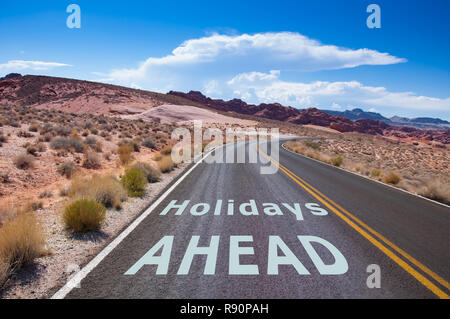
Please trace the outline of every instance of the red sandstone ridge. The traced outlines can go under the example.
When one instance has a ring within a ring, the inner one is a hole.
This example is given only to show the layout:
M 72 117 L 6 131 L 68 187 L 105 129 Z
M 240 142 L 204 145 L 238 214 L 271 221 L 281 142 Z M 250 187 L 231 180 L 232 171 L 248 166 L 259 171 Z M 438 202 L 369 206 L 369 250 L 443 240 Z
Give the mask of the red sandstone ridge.
M 331 128 L 341 132 L 356 132 L 374 135 L 379 135 L 395 137 L 405 139 L 414 139 L 431 142 L 446 144 L 450 144 L 450 130 L 422 130 L 410 127 L 401 127 L 389 125 L 382 121 L 369 119 L 361 119 L 354 121 L 342 116 L 328 114 L 315 108 L 310 108 L 302 110 L 284 106 L 278 103 L 253 105 L 245 102 L 239 99 L 234 99 L 229 101 L 225 101 L 218 99 L 212 99 L 205 96 L 200 92 L 196 91 L 191 91 L 187 93 L 170 91 L 168 94 L 184 98 L 217 110 L 257 116 L 282 121 L 298 124 L 309 124 L 322 126 Z

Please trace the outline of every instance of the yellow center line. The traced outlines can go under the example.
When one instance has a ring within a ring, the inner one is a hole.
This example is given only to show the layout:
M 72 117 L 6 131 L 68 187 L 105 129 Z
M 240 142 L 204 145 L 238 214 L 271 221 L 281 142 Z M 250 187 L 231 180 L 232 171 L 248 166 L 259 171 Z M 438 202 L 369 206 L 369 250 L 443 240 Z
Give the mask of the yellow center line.
M 410 274 L 431 291 L 440 298 L 444 299 L 448 299 L 449 297 L 445 292 L 440 289 L 429 280 L 409 265 L 367 232 L 350 219 L 352 218 L 359 223 L 375 236 L 379 236 L 381 240 L 396 250 L 406 258 L 433 278 L 442 284 L 448 289 L 448 283 L 412 257 L 372 229 L 347 211 L 335 203 L 292 172 L 282 165 L 263 152 L 258 147 L 258 151 L 274 164 L 295 182 L 323 204 L 369 241 Z M 333 203 L 336 207 L 334 207 L 329 203 Z M 340 212 L 338 209 L 342 210 L 344 212 Z
M 371 233 L 380 239 L 386 244 L 396 251 L 411 262 L 424 272 L 430 276 L 439 283 L 447 289 L 450 289 L 450 284 L 440 276 L 436 274 L 426 266 L 421 263 L 403 250 L 373 229 L 358 218 L 339 205 L 301 178 L 296 175 L 291 171 L 281 164 L 277 162 L 277 164 L 281 166 L 296 177 L 299 180 L 314 191 L 336 207 L 345 214 L 351 218 L 365 228 Z

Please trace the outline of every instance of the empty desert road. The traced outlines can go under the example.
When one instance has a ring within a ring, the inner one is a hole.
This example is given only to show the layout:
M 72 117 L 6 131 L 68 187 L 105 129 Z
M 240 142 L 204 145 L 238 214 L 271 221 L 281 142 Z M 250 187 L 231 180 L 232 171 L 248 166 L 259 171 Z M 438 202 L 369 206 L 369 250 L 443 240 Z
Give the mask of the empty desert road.
M 199 163 L 180 181 L 175 181 L 167 196 L 150 207 L 151 212 L 127 234 L 111 243 L 108 250 L 89 263 L 81 273 L 83 277 L 79 288 L 63 287 L 53 298 L 448 298 L 450 273 L 450 208 L 406 193 L 298 155 L 284 149 L 281 141 L 279 158 L 271 159 L 278 169 L 275 174 L 261 174 L 262 163 Z M 219 148 L 211 156 L 231 156 L 230 149 L 257 147 L 255 141 Z M 271 151 L 260 152 L 263 158 Z

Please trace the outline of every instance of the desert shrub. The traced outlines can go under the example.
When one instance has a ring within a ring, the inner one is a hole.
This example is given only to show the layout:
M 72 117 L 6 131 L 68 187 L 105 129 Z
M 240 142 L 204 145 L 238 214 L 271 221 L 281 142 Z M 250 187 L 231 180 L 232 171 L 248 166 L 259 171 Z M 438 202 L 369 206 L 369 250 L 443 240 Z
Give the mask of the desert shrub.
M 84 140 L 84 144 L 86 144 L 90 146 L 92 146 L 96 145 L 97 141 L 97 139 L 95 137 L 89 136 Z
M 343 162 L 343 158 L 340 156 L 335 157 L 331 158 L 331 164 L 338 167 L 341 166 L 342 162 Z
M 0 183 L 7 184 L 12 182 L 11 180 L 8 172 L 3 172 L 1 173 L 0 174 Z
M 38 132 L 39 128 L 39 125 L 35 123 L 31 124 L 29 127 L 29 131 L 32 132 Z
M 143 144 L 141 145 L 150 149 L 156 149 L 157 145 L 153 138 L 147 138 L 140 144 Z
M 67 178 L 71 178 L 76 168 L 75 164 L 71 161 L 67 161 L 57 167 L 57 172 L 63 176 L 64 176 Z
M 106 208 L 101 204 L 93 200 L 89 199 L 80 199 L 68 204 L 64 209 L 63 218 L 64 223 L 66 227 L 73 230 L 77 232 L 83 232 L 98 229 L 104 220 L 106 216 Z
M 170 146 L 165 146 L 165 147 L 161 149 L 160 153 L 163 155 L 170 155 L 172 151 L 172 147 Z
M 30 145 L 26 148 L 26 152 L 31 155 L 36 156 L 38 151 L 36 147 L 37 146 L 31 145 Z
M 172 160 L 171 156 L 163 156 L 158 162 L 158 166 L 161 172 L 163 173 L 167 173 L 173 171 L 174 167 L 175 169 L 175 164 Z
M 22 154 L 15 157 L 13 161 L 15 166 L 20 169 L 25 170 L 33 167 L 34 165 L 34 158 L 32 155 L 28 154 L 24 153 L 26 154 Z
M 135 153 L 140 151 L 140 147 L 138 142 L 134 140 L 126 139 L 127 140 L 122 140 L 119 144 L 119 146 L 126 145 L 130 145 Z
M 75 177 L 71 184 L 68 195 L 73 198 L 91 198 L 108 208 L 113 208 L 120 209 L 122 206 L 122 202 L 126 200 L 127 194 L 120 182 L 114 176 L 102 176 L 94 175 L 93 177 L 87 178 L 79 176 Z
M 396 185 L 400 182 L 400 177 L 396 174 L 392 172 L 391 173 L 386 176 L 385 175 L 384 182 L 389 184 Z
M 45 152 L 47 150 L 47 146 L 43 143 L 42 142 L 40 143 L 35 144 L 35 146 L 38 152 Z
M 144 193 L 144 188 L 147 183 L 147 179 L 144 173 L 139 170 L 135 169 L 130 169 L 132 170 L 128 170 L 122 178 L 121 181 L 122 184 L 128 191 L 129 196 L 134 197 L 142 197 Z
M 4 133 L 0 132 L 0 144 L 2 143 L 6 143 L 7 141 L 7 137 L 4 135 L 2 134 Z
M 120 162 L 124 165 L 128 164 L 131 161 L 132 157 L 133 148 L 131 145 L 127 144 L 123 144 L 119 146 L 117 153 L 118 153 Z
M 43 203 L 40 201 L 34 201 L 30 203 L 28 203 L 28 206 L 29 210 L 36 211 L 43 208 Z
M 55 138 L 50 144 L 50 147 L 55 150 L 59 150 L 74 151 L 80 154 L 83 150 L 83 144 L 78 140 L 74 138 L 61 137 L 57 137 L 59 138 Z
M 380 177 L 381 175 L 381 171 L 378 169 L 372 169 L 371 173 L 371 177 L 376 178 Z
M 53 196 L 52 192 L 48 191 L 42 191 L 44 192 L 40 193 L 39 198 L 49 198 L 53 197 Z
M 161 173 L 158 169 L 154 167 L 149 164 L 141 162 L 138 162 L 131 166 L 131 169 L 136 169 L 144 173 L 149 183 L 152 183 L 159 182 L 161 177 Z
M 24 266 L 32 263 L 36 257 L 40 257 L 44 252 L 45 248 L 45 237 L 41 227 L 37 222 L 35 217 L 31 213 L 25 212 L 21 212 L 15 216 L 6 220 L 0 230 L 0 288 L 7 279 L 10 274 Z
M 437 179 L 433 179 L 435 180 L 430 180 L 426 183 L 424 187 L 419 193 L 421 195 L 430 199 L 438 201 L 448 205 L 450 205 L 450 186 L 444 183 Z
M 320 144 L 316 142 L 310 141 L 304 141 L 304 145 L 313 149 L 316 150 L 320 149 Z
M 87 151 L 84 155 L 84 160 L 82 165 L 84 168 L 91 169 L 99 169 L 101 166 L 101 159 L 99 155 L 93 151 Z
M 20 130 L 17 134 L 18 137 L 27 138 L 33 137 L 34 135 L 30 133 L 23 130 Z
M 72 132 L 72 127 L 59 125 L 60 126 L 55 127 L 54 130 L 57 135 L 65 137 L 69 136 Z

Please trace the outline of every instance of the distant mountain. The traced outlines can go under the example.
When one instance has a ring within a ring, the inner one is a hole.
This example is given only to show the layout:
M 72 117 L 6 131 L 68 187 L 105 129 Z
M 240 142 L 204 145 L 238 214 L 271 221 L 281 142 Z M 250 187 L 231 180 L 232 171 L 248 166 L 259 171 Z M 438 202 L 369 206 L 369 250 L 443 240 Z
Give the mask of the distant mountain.
M 334 129 L 340 132 L 356 132 L 375 135 L 394 136 L 400 138 L 407 138 L 419 140 L 440 142 L 446 144 L 450 144 L 450 129 L 432 130 L 423 130 L 408 126 L 396 126 L 389 124 L 390 120 L 377 113 L 369 112 L 365 112 L 360 109 L 356 109 L 347 113 L 342 112 L 337 115 L 334 111 L 330 115 L 329 111 L 322 111 L 315 108 L 309 108 L 301 110 L 275 103 L 268 104 L 264 103 L 257 105 L 247 103 L 239 99 L 234 99 L 229 101 L 225 101 L 220 99 L 212 99 L 197 91 L 191 91 L 187 93 L 181 92 L 171 91 L 167 94 L 184 98 L 220 111 L 251 115 L 276 120 L 297 124 L 309 124 L 327 127 Z M 352 115 L 355 120 L 348 118 Z M 369 115 L 373 118 L 364 118 Z M 344 116 L 340 114 L 347 114 Z
M 390 125 L 397 126 L 408 126 L 417 128 L 422 129 L 446 129 L 450 128 L 450 122 L 437 118 L 420 117 L 411 119 L 404 117 L 395 116 L 390 118 L 386 118 L 379 113 L 373 112 L 366 112 L 359 108 L 356 108 L 352 110 L 339 111 L 331 110 L 323 110 L 325 113 L 338 116 L 343 116 L 347 118 L 352 120 L 367 119 L 377 120 L 382 121 Z
M 343 116 L 348 118 L 352 120 L 365 119 L 379 120 L 382 121 L 387 122 L 390 120 L 378 113 L 372 112 L 366 112 L 359 108 L 356 108 L 352 110 L 339 111 L 329 110 L 323 110 L 325 113 L 334 115 Z

